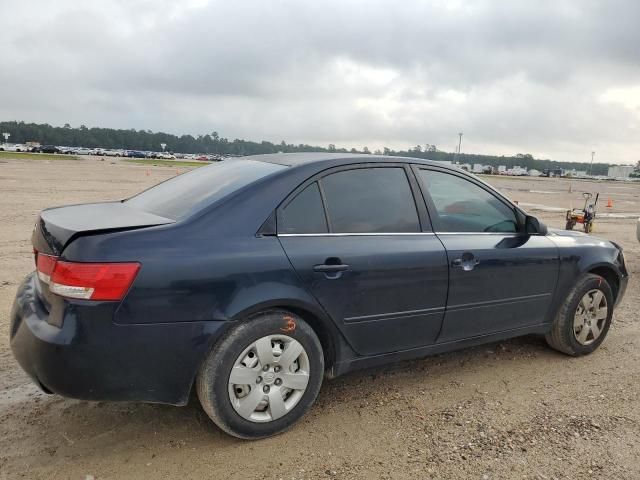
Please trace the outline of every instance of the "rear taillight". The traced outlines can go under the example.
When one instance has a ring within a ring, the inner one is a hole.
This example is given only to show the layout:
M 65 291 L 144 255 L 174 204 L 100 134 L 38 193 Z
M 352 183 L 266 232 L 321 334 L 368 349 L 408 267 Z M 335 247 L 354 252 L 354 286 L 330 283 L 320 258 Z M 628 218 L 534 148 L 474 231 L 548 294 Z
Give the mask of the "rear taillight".
M 38 276 L 41 281 L 45 283 L 49 283 L 51 275 L 54 269 L 57 259 L 57 257 L 44 254 L 36 252 L 36 264 L 37 268 Z
M 38 276 L 42 282 L 48 283 L 51 292 L 64 297 L 92 300 L 100 300 L 113 301 L 122 300 L 133 282 L 140 268 L 140 263 L 81 263 L 62 261 L 55 257 L 39 253 L 36 257 Z

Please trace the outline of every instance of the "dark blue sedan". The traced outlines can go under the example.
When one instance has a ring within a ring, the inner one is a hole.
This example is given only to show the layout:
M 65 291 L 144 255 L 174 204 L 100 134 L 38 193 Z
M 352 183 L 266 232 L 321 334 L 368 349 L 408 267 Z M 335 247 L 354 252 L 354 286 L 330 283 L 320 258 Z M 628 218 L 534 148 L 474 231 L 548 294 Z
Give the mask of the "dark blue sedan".
M 459 170 L 419 159 L 364 155 L 311 153 L 267 155 L 225 161 L 180 175 L 126 200 L 46 209 L 40 214 L 32 236 L 37 269 L 20 285 L 11 315 L 11 346 L 19 364 L 44 391 L 87 400 L 130 400 L 185 405 L 194 388 L 206 412 L 221 429 L 240 438 L 259 438 L 279 433 L 297 421 L 313 404 L 324 376 L 333 377 L 357 369 L 527 334 L 544 334 L 550 346 L 573 357 L 590 353 L 602 343 L 610 327 L 613 310 L 624 294 L 628 277 L 621 248 L 614 243 L 576 232 L 551 231 L 482 181 Z

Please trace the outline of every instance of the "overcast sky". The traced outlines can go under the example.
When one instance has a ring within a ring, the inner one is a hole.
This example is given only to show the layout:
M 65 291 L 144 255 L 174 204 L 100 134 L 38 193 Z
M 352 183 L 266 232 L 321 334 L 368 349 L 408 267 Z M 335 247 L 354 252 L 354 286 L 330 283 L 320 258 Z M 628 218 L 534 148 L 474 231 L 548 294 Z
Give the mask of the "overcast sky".
M 175 133 L 206 134 L 215 130 L 225 137 L 353 147 L 402 148 L 428 143 L 453 152 L 459 131 L 464 132 L 462 152 L 503 154 L 532 153 L 535 157 L 588 162 L 593 149 L 598 162 L 631 163 L 640 159 L 640 0 L 512 1 L 338 1 L 76 0 L 0 0 L 0 120 L 19 120 L 63 124 L 145 129 Z

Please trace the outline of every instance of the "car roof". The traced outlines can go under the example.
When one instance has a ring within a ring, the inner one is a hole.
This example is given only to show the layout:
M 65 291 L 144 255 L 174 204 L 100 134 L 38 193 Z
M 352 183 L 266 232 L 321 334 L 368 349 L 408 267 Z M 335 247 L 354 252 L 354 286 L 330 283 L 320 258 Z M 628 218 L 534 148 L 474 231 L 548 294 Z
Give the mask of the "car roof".
M 302 153 L 284 153 L 255 155 L 243 158 L 247 159 L 277 164 L 290 167 L 295 167 L 305 165 L 325 163 L 339 164 L 341 160 L 347 163 L 372 163 L 395 162 L 418 163 L 443 167 L 451 167 L 443 162 L 434 161 L 411 157 L 391 156 L 364 154 L 342 153 L 312 152 L 304 152 Z

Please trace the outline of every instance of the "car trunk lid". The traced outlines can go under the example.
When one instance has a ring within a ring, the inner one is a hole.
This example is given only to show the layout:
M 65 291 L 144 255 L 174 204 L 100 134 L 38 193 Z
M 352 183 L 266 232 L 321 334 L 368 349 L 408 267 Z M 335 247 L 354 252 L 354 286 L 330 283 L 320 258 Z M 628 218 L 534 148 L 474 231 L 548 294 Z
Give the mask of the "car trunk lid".
M 59 256 L 71 241 L 79 236 L 92 234 L 137 229 L 173 223 L 173 220 L 131 207 L 121 202 L 104 202 L 98 203 L 74 205 L 43 210 L 40 214 L 33 231 L 32 240 L 33 247 L 36 251 L 50 255 Z

